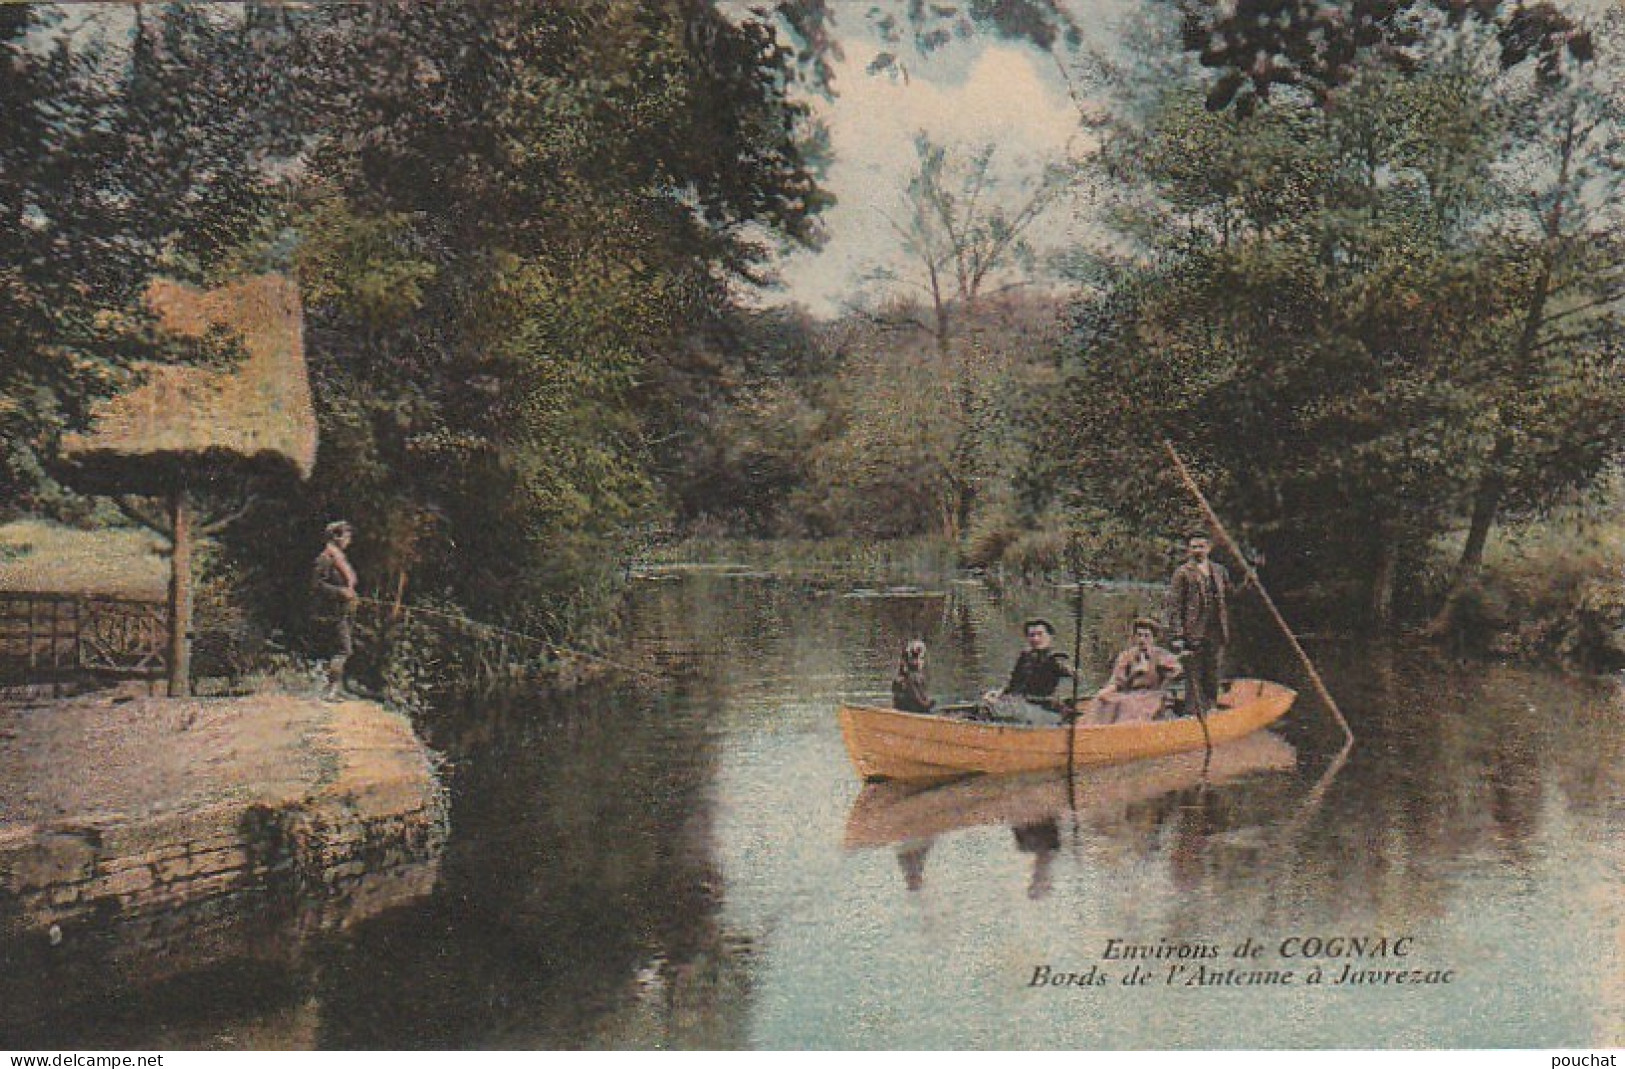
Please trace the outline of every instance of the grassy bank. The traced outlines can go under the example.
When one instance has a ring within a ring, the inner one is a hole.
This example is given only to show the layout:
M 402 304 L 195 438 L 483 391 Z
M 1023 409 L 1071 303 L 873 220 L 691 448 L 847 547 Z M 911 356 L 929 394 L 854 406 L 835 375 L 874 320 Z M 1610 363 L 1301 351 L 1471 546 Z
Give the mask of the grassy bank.
M 363 603 L 356 625 L 357 651 L 350 664 L 350 678 L 369 693 L 417 713 L 464 689 L 482 692 L 507 684 L 571 686 L 617 669 L 590 650 L 610 644 L 607 633 L 574 631 L 560 644 L 514 641 L 515 634 L 468 619 L 454 602 L 431 599 L 396 616 L 385 601 Z M 324 684 L 306 637 L 296 624 L 292 633 L 284 633 L 253 613 L 251 593 L 206 544 L 199 546 L 194 569 L 194 626 L 192 682 L 197 695 L 316 694 Z M 151 532 L 129 528 L 82 529 L 37 518 L 22 518 L 0 525 L 0 591 L 95 595 L 162 601 L 167 597 L 169 562 L 163 540 Z
M 83 530 L 36 519 L 26 519 L 0 525 L 0 591 L 44 591 L 93 594 L 145 599 L 161 599 L 167 594 L 168 560 L 158 554 L 163 541 L 150 532 L 132 529 Z
M 853 538 L 764 540 L 725 538 L 694 538 L 664 546 L 640 558 L 637 565 L 656 568 L 678 564 L 766 571 L 796 575 L 824 575 L 892 582 L 938 580 L 959 570 L 959 549 L 953 542 L 941 538 L 921 537 L 877 542 Z
M 1560 509 L 1543 518 L 1509 521 L 1494 530 L 1479 583 L 1461 600 L 1448 641 L 1461 650 L 1488 656 L 1547 662 L 1587 671 L 1625 667 L 1625 484 L 1605 499 Z M 798 540 L 692 539 L 665 546 L 638 563 L 653 568 L 677 565 L 763 571 L 877 584 L 938 581 L 968 565 L 982 569 L 990 581 L 1058 580 L 1066 577 L 1066 538 L 1060 532 L 1041 527 L 990 545 L 973 544 L 966 550 L 941 537 L 872 542 L 858 539 Z M 1169 568 L 1165 546 L 1134 539 L 1120 531 L 1103 529 L 1085 549 L 1098 566 L 1095 575 L 1154 580 Z M 1460 535 L 1440 541 L 1412 609 L 1419 626 L 1441 601 L 1462 542 Z M 1331 620 L 1347 614 L 1335 607 L 1321 606 Z M 1293 590 L 1275 592 L 1290 599 Z
M 1487 548 L 1483 573 L 1477 587 L 1466 596 L 1457 615 L 1455 636 L 1464 643 L 1498 655 L 1559 662 L 1579 668 L 1606 669 L 1625 665 L 1625 511 L 1614 505 L 1562 509 L 1547 518 L 1510 523 L 1498 530 Z M 1452 561 L 1460 540 L 1441 548 Z

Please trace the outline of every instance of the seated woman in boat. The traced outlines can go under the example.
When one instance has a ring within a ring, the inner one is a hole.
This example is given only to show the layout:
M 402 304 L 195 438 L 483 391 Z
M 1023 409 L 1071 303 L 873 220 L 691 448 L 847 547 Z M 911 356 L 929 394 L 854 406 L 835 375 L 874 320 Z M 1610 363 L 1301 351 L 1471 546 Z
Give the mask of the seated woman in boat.
M 897 673 L 892 682 L 893 707 L 901 711 L 923 713 L 931 712 L 935 703 L 929 696 L 925 673 L 926 646 L 922 640 L 914 639 L 905 644 L 900 659 Z
M 1133 643 L 1116 658 L 1109 683 L 1097 693 L 1098 708 L 1093 720 L 1100 724 L 1148 722 L 1156 718 L 1172 703 L 1168 686 L 1183 673 L 1181 663 L 1172 653 L 1156 644 L 1161 628 L 1155 620 L 1141 617 L 1133 622 Z

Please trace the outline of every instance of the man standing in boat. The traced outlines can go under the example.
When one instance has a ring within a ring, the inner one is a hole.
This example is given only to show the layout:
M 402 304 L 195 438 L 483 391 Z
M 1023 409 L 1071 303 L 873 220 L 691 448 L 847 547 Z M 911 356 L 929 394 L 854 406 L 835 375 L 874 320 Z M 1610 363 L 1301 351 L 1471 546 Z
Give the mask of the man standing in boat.
M 1225 567 L 1210 559 L 1211 543 L 1206 535 L 1198 533 L 1187 538 L 1187 560 L 1175 570 L 1169 585 L 1165 615 L 1176 650 L 1182 645 L 1188 674 L 1186 713 L 1204 714 L 1215 706 L 1218 698 L 1223 655 L 1230 638 L 1229 602 L 1236 590 Z
M 1074 677 L 1074 669 L 1066 663 L 1066 656 L 1052 648 L 1055 627 L 1045 619 L 1030 619 L 1024 625 L 1027 647 L 1019 656 L 1005 687 L 989 694 L 983 703 L 984 710 L 992 719 L 1039 725 L 1060 724 L 1062 716 L 1054 695 L 1061 680 Z

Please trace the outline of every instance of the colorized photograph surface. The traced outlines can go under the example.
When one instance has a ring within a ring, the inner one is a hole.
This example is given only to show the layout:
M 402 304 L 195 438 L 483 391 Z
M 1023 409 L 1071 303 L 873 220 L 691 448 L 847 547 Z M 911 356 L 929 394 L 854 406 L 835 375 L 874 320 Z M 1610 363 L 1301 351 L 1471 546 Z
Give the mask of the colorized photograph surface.
M 0 1048 L 16 1050 L 961 1049 L 1111 1050 L 1613 1048 L 1625 1033 L 1625 9 L 1603 0 L 476 0 L 472 1 L 0 4 Z

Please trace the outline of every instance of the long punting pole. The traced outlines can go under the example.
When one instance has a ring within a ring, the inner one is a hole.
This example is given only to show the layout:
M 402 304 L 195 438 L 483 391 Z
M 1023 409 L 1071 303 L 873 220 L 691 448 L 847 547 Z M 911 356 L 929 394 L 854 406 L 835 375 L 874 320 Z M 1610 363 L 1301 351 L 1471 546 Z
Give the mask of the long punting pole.
M 1074 535 L 1073 545 L 1069 547 L 1072 560 L 1071 570 L 1074 587 L 1074 644 L 1072 666 L 1072 689 L 1067 748 L 1067 769 L 1069 784 L 1069 800 L 1073 790 L 1072 780 L 1075 769 L 1075 740 L 1080 711 L 1078 706 L 1081 675 L 1081 634 L 1083 619 L 1083 589 L 1078 560 L 1076 540 Z M 1075 798 L 1072 806 L 1075 810 Z
M 1075 710 L 1079 699 L 1081 672 L 1081 633 L 1083 621 L 1083 587 L 1078 568 L 1074 566 L 1072 573 L 1074 588 L 1074 642 L 1072 664 L 1073 673 L 1071 701 Z
M 1237 559 L 1251 583 L 1256 586 L 1265 605 L 1302 663 L 1316 691 L 1345 733 L 1349 744 L 1353 743 L 1354 735 L 1346 719 L 1326 687 L 1315 666 L 1280 612 L 1248 560 L 1233 539 L 1197 484 L 1170 440 L 1164 439 L 1163 445 L 1186 487 L 1198 502 L 1210 525 L 1232 555 Z

